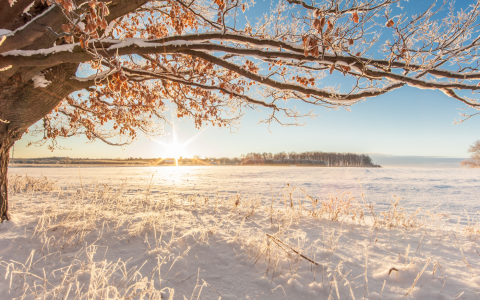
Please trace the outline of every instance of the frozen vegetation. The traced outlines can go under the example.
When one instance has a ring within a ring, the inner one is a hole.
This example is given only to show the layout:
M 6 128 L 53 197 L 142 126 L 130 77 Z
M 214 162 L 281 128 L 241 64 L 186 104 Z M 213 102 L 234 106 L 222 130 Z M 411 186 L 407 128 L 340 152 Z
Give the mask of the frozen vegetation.
M 0 295 L 5 299 L 321 299 L 478 299 L 480 295 L 480 229 L 479 218 L 480 174 L 477 170 L 265 167 L 58 168 L 10 168 L 11 211 L 13 220 L 0 225 Z

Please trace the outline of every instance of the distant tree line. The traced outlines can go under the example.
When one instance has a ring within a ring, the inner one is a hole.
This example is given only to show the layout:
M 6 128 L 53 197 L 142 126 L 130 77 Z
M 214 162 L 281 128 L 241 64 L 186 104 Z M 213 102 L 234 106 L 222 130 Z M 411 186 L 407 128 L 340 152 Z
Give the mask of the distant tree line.
M 90 158 L 81 158 L 59 157 L 45 157 L 43 158 L 17 158 L 11 159 L 11 162 L 17 164 L 48 164 L 46 165 L 55 164 L 61 165 L 66 164 L 89 164 L 112 165 L 146 165 L 157 159 L 139 158 L 134 158 L 132 157 L 124 159 L 120 158 L 102 158 L 98 159 Z
M 313 151 L 300 153 L 292 152 L 288 153 L 282 152 L 276 154 L 268 153 L 250 153 L 233 158 L 225 157 L 218 158 L 212 157 L 206 157 L 202 158 L 196 155 L 192 158 L 180 158 L 176 161 L 172 158 L 134 158 L 132 157 L 123 159 L 119 158 L 108 158 L 96 159 L 80 158 L 58 157 L 34 158 L 18 158 L 12 159 L 12 162 L 18 164 L 88 164 L 111 165 L 127 165 L 146 166 L 177 165 L 304 165 L 334 167 L 381 167 L 374 164 L 369 156 L 364 154 L 342 153 L 324 152 Z
M 249 153 L 246 155 L 242 155 L 240 165 L 280 165 L 289 164 L 312 165 L 332 167 L 381 167 L 378 165 L 374 164 L 371 158 L 365 154 L 342 153 L 310 151 L 300 153 L 292 152 L 288 153 L 282 152 L 276 154 L 268 153 Z

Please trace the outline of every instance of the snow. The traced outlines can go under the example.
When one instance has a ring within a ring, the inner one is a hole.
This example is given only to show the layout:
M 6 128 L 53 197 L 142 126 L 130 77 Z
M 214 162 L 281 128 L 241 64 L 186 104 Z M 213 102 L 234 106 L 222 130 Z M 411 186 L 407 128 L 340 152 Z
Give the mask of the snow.
M 77 25 L 81 30 L 85 30 L 85 23 L 83 22 L 78 22 Z M 114 22 L 113 20 L 111 23 Z
M 105 77 L 107 75 L 113 72 L 112 70 L 105 70 L 107 71 L 98 72 L 97 74 L 91 75 L 87 77 L 74 77 L 74 79 L 79 81 L 84 82 L 96 79 L 101 79 Z
M 35 3 L 35 1 L 31 1 L 33 2 L 25 8 L 23 12 L 25 14 L 27 14 L 31 8 L 32 8 Z
M 219 32 L 215 31 L 206 31 L 208 32 L 190 34 L 178 35 L 171 36 L 172 38 L 187 39 L 191 39 L 191 37 L 200 38 L 195 40 L 196 43 L 212 41 L 221 41 L 224 39 L 219 36 Z M 271 45 L 272 43 L 279 42 L 279 40 L 269 39 L 263 39 L 263 43 L 262 41 L 257 39 L 256 43 L 252 45 L 263 48 L 276 49 L 280 50 L 283 47 Z M 233 33 L 228 33 L 228 37 L 232 42 L 245 45 L 251 45 L 251 42 L 245 41 L 245 36 L 241 34 Z M 303 52 L 303 48 L 298 45 L 294 43 L 281 41 L 281 43 L 297 49 Z M 151 42 L 162 41 L 163 39 L 161 38 L 159 39 L 150 40 Z
M 61 52 L 72 52 L 74 48 L 74 47 L 80 45 L 77 43 L 75 44 L 71 44 L 57 45 L 53 47 L 44 49 L 34 50 L 13 50 L 2 53 L 1 55 L 5 57 L 8 56 L 25 56 L 42 55 L 46 55 Z
M 35 22 L 40 18 L 47 14 L 48 13 L 57 6 L 53 5 L 52 5 L 41 13 L 36 16 L 22 26 L 16 29 L 9 35 L 13 35 L 18 32 L 24 29 L 30 25 L 31 24 Z
M 6 35 L 11 33 L 13 31 L 6 29 L 0 29 L 0 36 Z
M 114 20 L 112 20 L 108 25 L 106 29 L 105 28 L 104 36 L 108 36 L 112 31 L 114 28 L 116 24 L 116 21 Z M 84 30 L 83 27 L 82 30 Z
M 28 191 L 11 194 L 10 202 L 13 220 L 0 225 L 0 292 L 4 300 L 27 294 L 26 299 L 42 298 L 48 292 L 47 298 L 78 299 L 117 299 L 148 291 L 166 299 L 280 299 L 399 299 L 406 295 L 406 299 L 478 299 L 480 288 L 479 232 L 472 236 L 464 231 L 465 219 L 451 227 L 429 222 L 415 228 L 371 226 L 346 218 L 335 222 L 311 215 L 312 207 L 300 188 L 314 198 L 325 199 L 327 194 L 349 192 L 360 201 L 362 190 L 367 202 L 376 202 L 375 210 L 389 205 L 393 194 L 404 199 L 400 205 L 412 210 L 421 207 L 438 212 L 448 212 L 455 219 L 469 213 L 471 221 L 479 217 L 474 213 L 480 209 L 480 171 L 468 169 L 392 169 L 284 167 L 161 167 L 9 168 L 10 184 L 21 182 L 16 175 L 27 173 L 37 178 L 42 174 L 57 182 L 57 188 L 43 182 L 28 182 Z M 132 299 L 150 299 L 136 295 Z M 318 264 L 300 257 L 299 253 Z
M 11 31 L 7 29 L 0 29 L 0 47 L 6 39 L 7 35 L 8 35 L 13 31 Z
M 38 73 L 38 74 L 32 77 L 33 83 L 34 83 L 34 87 L 37 88 L 39 87 L 44 88 L 48 86 L 48 85 L 52 82 L 45 79 L 44 74 L 40 73 Z
M 199 43 L 193 42 L 181 41 L 177 41 L 165 43 L 153 43 L 148 40 L 137 38 L 128 38 L 123 41 L 108 39 L 101 39 L 101 41 L 107 43 L 111 44 L 111 46 L 107 48 L 109 50 L 122 48 L 127 47 L 134 45 L 141 47 L 154 47 L 173 46 L 177 47 L 188 45 L 195 45 Z M 74 44 L 68 44 L 55 46 L 50 48 L 35 50 L 13 50 L 2 53 L 1 55 L 5 57 L 10 56 L 25 56 L 42 55 L 46 55 L 61 52 L 72 52 L 75 46 L 79 46 L 79 42 Z M 89 41 L 91 42 L 98 41 L 94 39 Z
M 448 212 L 454 219 L 465 216 L 465 210 L 473 214 L 480 210 L 480 173 L 478 169 L 424 168 L 327 168 L 263 166 L 235 167 L 222 166 L 214 167 L 192 166 L 190 167 L 142 167 L 60 168 L 25 168 L 13 167 L 9 169 L 9 174 L 14 175 L 28 174 L 34 176 L 44 175 L 53 180 L 58 180 L 62 186 L 79 183 L 80 178 L 89 178 L 96 183 L 107 184 L 128 180 L 128 188 L 133 189 L 137 186 L 142 186 L 147 178 L 153 176 L 154 182 L 151 188 L 155 193 L 171 192 L 187 196 L 199 193 L 213 195 L 220 193 L 236 194 L 238 192 L 268 196 L 283 189 L 287 183 L 305 190 L 313 197 L 321 197 L 333 191 L 351 191 L 357 197 L 363 192 L 367 200 L 384 207 L 389 205 L 394 195 L 403 198 L 402 203 L 413 210 L 418 206 L 428 210 L 437 207 L 437 212 Z
M 2 68 L 0 68 L 0 72 L 5 71 L 11 68 L 13 66 L 11 65 L 7 66 Z M 1 39 L 0 41 L 0 46 L 1 44 Z
M 141 38 L 127 38 L 119 43 L 116 43 L 107 48 L 110 50 L 113 49 L 118 49 L 128 47 L 134 45 L 141 47 L 162 47 L 171 46 L 178 47 L 190 45 L 202 45 L 201 41 L 193 41 L 180 40 L 172 41 L 164 43 L 160 43 L 152 42 L 153 41 Z M 202 42 L 208 42 L 206 40 Z

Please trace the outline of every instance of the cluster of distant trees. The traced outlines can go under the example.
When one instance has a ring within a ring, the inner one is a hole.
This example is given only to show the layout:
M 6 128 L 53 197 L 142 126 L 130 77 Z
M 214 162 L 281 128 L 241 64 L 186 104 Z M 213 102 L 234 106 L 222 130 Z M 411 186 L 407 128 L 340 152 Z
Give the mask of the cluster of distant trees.
M 156 160 L 153 159 L 135 158 L 132 157 L 124 159 L 118 158 L 105 158 L 97 159 L 81 158 L 59 157 L 48 157 L 44 158 L 17 158 L 11 159 L 11 163 L 22 164 L 84 164 L 95 164 L 108 165 L 129 164 L 144 165 L 149 163 Z
M 342 153 L 324 152 L 312 151 L 299 153 L 293 152 L 288 153 L 282 152 L 276 154 L 268 153 L 250 153 L 233 158 L 223 157 L 219 158 L 211 157 L 202 158 L 198 156 L 191 158 L 184 158 L 180 157 L 174 164 L 174 158 L 134 158 L 132 157 L 124 159 L 93 159 L 60 157 L 36 158 L 16 158 L 11 162 L 21 164 L 91 164 L 114 165 L 149 165 L 149 166 L 178 164 L 179 165 L 304 165 L 334 167 L 381 167 L 374 164 L 369 156 L 364 154 Z
M 327 166 L 326 162 L 322 160 L 318 160 L 298 159 L 284 159 L 278 160 L 272 159 L 258 160 L 250 159 L 246 159 L 241 162 L 242 165 L 302 165 L 323 166 Z
M 299 153 L 293 152 L 288 153 L 282 152 L 276 154 L 268 153 L 249 153 L 246 155 L 242 155 L 241 165 L 281 165 L 288 164 L 311 165 L 334 167 L 381 167 L 378 165 L 374 164 L 371 158 L 365 154 L 343 153 L 311 151 Z

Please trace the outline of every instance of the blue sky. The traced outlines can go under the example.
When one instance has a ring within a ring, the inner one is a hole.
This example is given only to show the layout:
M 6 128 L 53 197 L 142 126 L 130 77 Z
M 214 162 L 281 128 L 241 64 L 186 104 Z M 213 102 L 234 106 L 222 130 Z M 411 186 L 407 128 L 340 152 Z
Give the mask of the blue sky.
M 264 109 L 263 113 L 251 111 L 243 118 L 239 130 L 231 134 L 229 129 L 207 126 L 202 133 L 185 148 L 185 154 L 212 157 L 233 157 L 250 152 L 317 151 L 375 153 L 387 155 L 414 156 L 468 157 L 467 149 L 474 141 L 479 139 L 480 118 L 474 118 L 458 125 L 452 124 L 464 106 L 459 102 L 446 96 L 442 92 L 404 87 L 382 96 L 368 99 L 351 107 L 351 113 L 342 109 L 337 111 L 297 103 L 297 108 L 301 111 L 306 112 L 312 109 L 320 116 L 314 120 L 305 118 L 306 126 L 282 127 L 274 124 L 269 128 L 264 124 L 257 124 L 260 119 L 267 116 L 268 111 Z M 106 145 L 100 142 L 85 143 L 86 139 L 79 137 L 61 141 L 61 145 L 72 150 L 57 150 L 52 153 L 45 147 L 26 147 L 28 142 L 36 139 L 27 135 L 15 145 L 15 157 L 32 157 L 63 156 L 92 158 L 117 157 L 164 157 L 169 154 L 166 148 L 154 142 L 144 138 L 123 149 Z M 191 121 L 174 119 L 179 144 L 199 133 Z M 402 4 L 410 14 L 417 13 L 431 2 L 417 0 Z M 173 139 L 172 128 L 166 128 L 167 135 L 161 140 L 170 144 Z M 268 3 L 259 0 L 256 6 L 259 10 L 268 7 Z M 463 7 L 472 1 L 461 1 L 460 6 Z

